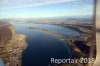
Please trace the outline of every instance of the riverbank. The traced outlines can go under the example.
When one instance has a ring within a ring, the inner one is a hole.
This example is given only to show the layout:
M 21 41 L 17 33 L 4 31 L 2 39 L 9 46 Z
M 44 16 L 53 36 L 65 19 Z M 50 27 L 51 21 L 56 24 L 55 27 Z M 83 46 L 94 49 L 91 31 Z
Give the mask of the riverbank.
M 4 62 L 5 66 L 21 66 L 22 60 L 21 62 L 22 54 L 23 50 L 26 48 L 26 44 L 25 39 L 26 41 L 26 36 L 22 34 L 17 34 L 15 31 L 14 26 L 13 26 L 9 24 L 9 26 L 8 26 L 4 24 L 3 23 L 0 27 L 1 31 L 0 29 L 0 32 L 3 33 L 2 35 L 0 34 L 1 39 L 0 44 L 0 56 Z M 6 29 L 8 30 L 5 30 Z

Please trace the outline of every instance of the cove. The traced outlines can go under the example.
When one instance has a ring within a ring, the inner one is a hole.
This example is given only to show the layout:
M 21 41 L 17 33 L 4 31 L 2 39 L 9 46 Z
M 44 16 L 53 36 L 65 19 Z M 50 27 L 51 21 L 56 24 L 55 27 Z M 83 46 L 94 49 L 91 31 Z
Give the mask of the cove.
M 27 29 L 30 27 L 40 28 L 45 29 L 49 31 L 54 32 L 61 35 L 66 37 L 67 36 L 71 37 L 79 35 L 80 34 L 76 31 L 70 29 L 57 26 L 53 25 L 36 24 L 35 24 L 15 24 L 15 28 L 17 33 L 21 34 L 25 34 L 27 36 L 26 41 L 28 44 L 27 48 L 23 51 L 22 58 L 22 66 L 48 66 L 51 62 L 51 58 L 65 59 L 69 58 L 73 58 L 73 54 L 69 46 L 68 47 L 68 43 L 66 43 L 58 37 L 53 35 L 46 32 L 40 31 L 36 29 Z

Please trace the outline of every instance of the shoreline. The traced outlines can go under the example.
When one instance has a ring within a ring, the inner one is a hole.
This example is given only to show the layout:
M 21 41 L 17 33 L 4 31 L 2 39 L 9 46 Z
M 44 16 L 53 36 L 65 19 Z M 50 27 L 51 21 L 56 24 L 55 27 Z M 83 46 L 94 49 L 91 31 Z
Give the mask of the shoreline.
M 7 50 L 3 50 L 8 53 L 7 55 L 9 56 L 5 56 L 6 54 L 3 56 L 1 54 L 0 56 L 2 56 L 3 59 L 6 66 L 17 66 L 15 65 L 21 66 L 22 60 L 21 61 L 22 57 L 22 52 L 26 49 L 28 45 L 25 40 L 26 40 L 26 35 L 22 34 L 18 34 L 16 33 L 14 28 L 10 26 L 9 29 L 10 29 L 12 34 L 12 38 L 9 42 L 5 48 Z M 85 30 L 82 26 L 81 29 L 80 27 L 80 26 L 76 28 L 75 29 L 76 26 L 74 25 L 69 25 L 71 26 L 67 25 L 63 26 L 65 25 L 59 25 L 57 26 L 61 26 L 65 28 L 69 28 L 68 27 L 72 29 L 72 30 L 81 31 L 80 35 L 75 37 L 72 37 L 68 39 L 67 38 L 59 37 L 62 39 L 66 42 L 68 42 L 68 44 L 70 47 L 72 51 L 75 55 L 75 57 L 76 55 L 79 60 L 81 56 L 82 57 L 84 58 L 84 56 L 89 57 L 88 54 L 83 53 L 81 49 L 77 47 L 74 43 L 76 41 L 81 41 L 86 42 L 84 45 L 91 47 L 91 46 L 93 44 L 95 47 L 95 40 L 93 40 L 93 43 L 91 44 L 90 41 L 92 40 L 91 35 L 92 35 L 92 31 L 85 28 Z M 29 28 L 32 29 L 36 29 L 46 32 L 47 30 L 36 28 Z M 48 33 L 51 33 L 57 36 L 59 35 L 48 31 Z M 82 66 L 82 64 L 80 65 L 80 63 L 78 63 L 80 66 Z M 16 45 L 16 46 L 13 45 L 17 44 Z M 80 29 L 78 29 L 78 28 L 80 28 Z M 13 62 L 15 63 L 12 63 Z

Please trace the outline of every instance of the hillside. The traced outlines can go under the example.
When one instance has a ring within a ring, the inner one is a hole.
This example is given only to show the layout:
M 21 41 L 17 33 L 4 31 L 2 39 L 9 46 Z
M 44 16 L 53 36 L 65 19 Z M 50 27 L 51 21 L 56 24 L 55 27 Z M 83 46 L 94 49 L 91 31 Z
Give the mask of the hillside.
M 0 22 L 0 57 L 3 59 L 5 66 L 21 66 L 21 59 L 22 51 L 25 49 L 26 45 L 25 39 L 25 35 L 21 34 L 16 34 L 14 28 L 11 24 L 3 22 Z

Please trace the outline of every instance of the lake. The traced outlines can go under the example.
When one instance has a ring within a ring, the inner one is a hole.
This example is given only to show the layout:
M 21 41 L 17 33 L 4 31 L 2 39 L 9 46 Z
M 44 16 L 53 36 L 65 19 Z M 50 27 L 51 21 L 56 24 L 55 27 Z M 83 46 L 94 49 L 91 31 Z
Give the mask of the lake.
M 44 29 L 57 34 L 67 37 L 72 37 L 77 36 L 79 35 L 79 31 L 78 33 L 77 31 L 66 28 L 65 28 L 58 26 L 54 25 L 38 24 L 15 24 L 15 28 L 17 33 L 21 34 L 25 34 L 27 37 L 26 36 L 26 41 L 28 44 L 27 48 L 23 51 L 22 58 L 22 66 L 48 66 L 51 62 L 51 58 L 58 58 L 62 59 L 73 58 L 73 54 L 69 46 L 68 47 L 68 43 L 63 40 L 61 40 L 61 38 L 52 34 L 49 33 L 45 31 L 43 31 L 36 29 L 29 29 L 29 27 L 39 28 Z

